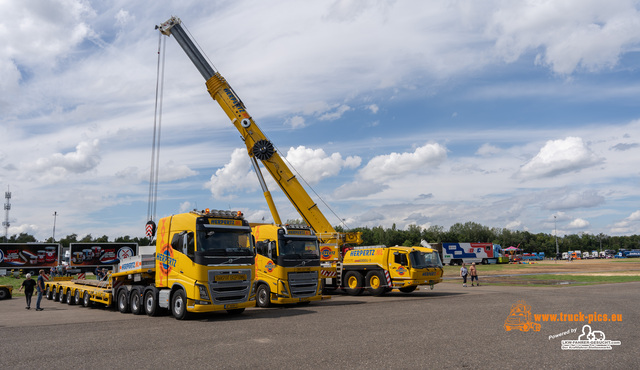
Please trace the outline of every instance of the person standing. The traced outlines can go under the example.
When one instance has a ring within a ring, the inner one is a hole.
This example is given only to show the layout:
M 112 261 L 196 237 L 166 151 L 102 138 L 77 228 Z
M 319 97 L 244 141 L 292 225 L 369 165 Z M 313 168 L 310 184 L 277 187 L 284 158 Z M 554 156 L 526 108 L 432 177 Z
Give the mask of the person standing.
M 36 283 L 35 281 L 31 279 L 31 274 L 28 273 L 26 276 L 26 280 L 24 280 L 19 290 L 20 292 L 24 288 L 26 302 L 27 306 L 26 309 L 30 309 L 31 300 Z
M 44 285 L 44 273 L 45 273 L 43 269 L 39 269 L 39 275 L 37 279 L 37 283 L 36 286 L 38 295 L 37 298 L 36 307 L 36 311 L 40 311 L 44 310 L 40 307 L 40 305 L 42 299 L 45 286 Z
M 463 279 L 463 287 L 466 287 L 468 273 L 468 269 L 467 269 L 465 264 L 463 261 L 460 271 L 460 275 Z
M 474 261 L 471 266 L 469 270 L 469 273 L 471 277 L 471 286 L 474 286 L 474 278 L 477 286 L 479 286 L 478 277 L 476 268 L 476 264 Z

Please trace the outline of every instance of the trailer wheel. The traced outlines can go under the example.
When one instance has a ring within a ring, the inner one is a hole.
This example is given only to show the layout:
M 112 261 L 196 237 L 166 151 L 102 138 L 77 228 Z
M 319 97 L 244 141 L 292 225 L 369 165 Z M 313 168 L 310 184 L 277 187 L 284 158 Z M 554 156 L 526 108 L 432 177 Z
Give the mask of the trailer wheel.
M 59 302 L 61 303 L 65 303 L 66 301 L 66 295 L 63 289 L 64 288 L 60 288 L 58 296 L 59 298 Z
M 45 291 L 44 295 L 46 299 L 51 300 L 51 288 L 48 284 L 45 289 Z
M 74 304 L 81 304 L 82 302 L 80 296 L 80 290 L 78 289 L 76 289 L 74 296 Z
M 48 296 L 48 299 L 54 300 L 52 301 L 57 301 L 57 293 L 55 289 L 56 288 L 52 288 L 50 294 L 50 298 Z
M 139 290 L 133 288 L 130 294 L 130 308 L 131 312 L 135 315 L 139 315 L 143 313 L 144 311 L 142 307 L 142 299 L 141 299 Z
M 67 292 L 66 297 L 66 301 L 68 305 L 74 305 L 75 303 L 75 299 L 73 293 L 71 289 L 68 289 Z
M 365 278 L 366 284 L 368 288 L 366 289 L 374 296 L 380 296 L 386 293 L 386 279 L 381 271 L 371 271 L 367 273 Z
M 153 290 L 149 290 L 145 293 L 144 298 L 144 302 L 145 312 L 146 312 L 148 316 L 156 316 L 158 313 L 157 299 L 156 298 L 155 293 Z
M 118 300 L 117 298 L 118 308 L 119 312 L 124 313 L 128 313 L 129 311 L 129 303 L 126 290 L 125 289 L 121 289 L 118 293 Z
M 411 286 L 403 287 L 399 288 L 400 291 L 404 293 L 410 293 L 416 290 L 417 286 L 418 285 L 415 285 Z
M 345 289 L 348 294 L 354 296 L 360 295 L 363 290 L 364 280 L 362 274 L 356 271 L 350 271 L 346 273 L 344 280 L 345 284 Z
M 270 307 L 271 304 L 270 299 L 270 291 L 269 287 L 265 284 L 260 284 L 257 291 L 256 295 L 257 305 L 259 307 L 266 308 Z
M 83 293 L 83 306 L 85 307 L 89 307 L 91 306 L 92 302 L 90 299 L 91 297 L 88 291 L 85 290 Z
M 188 316 L 188 312 L 186 308 L 187 300 L 186 296 L 184 291 L 180 289 L 174 292 L 171 301 L 171 312 L 174 317 L 179 320 L 185 320 Z
M 10 294 L 8 289 L 4 288 L 0 288 L 0 300 L 2 300 L 10 298 Z

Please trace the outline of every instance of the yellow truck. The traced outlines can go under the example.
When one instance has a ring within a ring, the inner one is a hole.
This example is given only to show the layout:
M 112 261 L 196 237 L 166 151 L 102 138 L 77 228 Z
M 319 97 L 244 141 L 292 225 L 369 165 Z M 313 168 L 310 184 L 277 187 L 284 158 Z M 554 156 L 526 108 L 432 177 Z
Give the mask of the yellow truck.
M 315 233 L 320 243 L 320 257 L 322 285 L 328 289 L 337 289 L 346 288 L 351 292 L 361 292 L 363 287 L 371 282 L 366 277 L 368 270 L 358 270 L 360 266 L 352 266 L 351 261 L 344 253 L 353 245 L 362 244 L 361 233 L 338 233 L 304 188 L 270 141 L 249 114 L 243 102 L 226 80 L 209 62 L 182 26 L 179 18 L 173 17 L 157 27 L 162 34 L 174 37 L 206 81 L 206 86 L 210 95 L 220 106 L 240 133 L 257 176 L 260 182 L 266 200 L 276 225 L 282 224 L 272 198 L 260 171 L 258 160 L 269 173 L 306 223 Z M 369 289 L 376 292 L 387 291 L 395 287 L 401 288 L 405 291 L 413 291 L 423 281 L 432 286 L 440 280 L 436 279 L 407 279 L 399 274 L 392 280 L 379 280 L 386 289 Z M 402 266 L 399 271 L 409 271 L 411 277 L 418 269 L 420 274 L 438 274 L 426 268 L 413 267 L 412 262 L 408 260 L 407 265 Z M 409 247 L 395 246 L 393 251 L 407 256 L 418 249 Z M 376 271 L 383 270 L 390 272 L 388 260 L 376 262 Z M 347 283 L 346 274 L 351 268 L 350 283 Z M 354 285 L 353 289 L 348 288 L 349 284 Z M 393 270 L 394 275 L 399 267 Z
M 11 299 L 12 295 L 13 286 L 9 285 L 0 285 L 0 300 L 7 299 Z
M 425 285 L 433 286 L 442 281 L 443 268 L 436 250 L 417 246 L 413 247 L 395 246 L 391 247 L 383 246 L 369 246 L 365 247 L 354 247 L 345 251 L 343 262 L 339 265 L 337 281 L 349 295 L 359 295 L 366 289 L 371 295 L 378 296 L 397 288 L 402 292 L 409 293 L 414 291 L 418 286 Z
M 248 307 L 255 307 L 255 249 L 250 226 L 240 212 L 211 210 L 207 209 L 165 217 L 159 220 L 155 246 L 139 247 L 139 254 L 122 260 L 105 281 L 87 280 L 45 281 L 45 294 L 48 299 L 57 300 L 61 303 L 91 305 L 98 303 L 109 307 L 115 305 L 120 312 L 156 316 L 161 310 L 168 309 L 176 319 L 185 319 L 192 313 L 210 312 L 224 310 L 233 314 L 241 313 Z
M 256 304 L 260 307 L 268 307 L 272 304 L 305 304 L 322 299 L 322 286 L 320 282 L 320 263 L 318 241 L 312 229 L 305 225 L 276 225 L 269 224 L 253 226 L 252 230 L 256 241 Z

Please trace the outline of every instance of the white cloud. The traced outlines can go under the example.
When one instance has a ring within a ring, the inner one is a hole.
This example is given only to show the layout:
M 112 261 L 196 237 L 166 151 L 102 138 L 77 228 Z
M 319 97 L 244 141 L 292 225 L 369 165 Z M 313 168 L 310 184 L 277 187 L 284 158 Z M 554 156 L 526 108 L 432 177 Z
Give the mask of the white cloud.
M 359 166 L 361 162 L 361 158 L 356 156 L 349 156 L 343 159 L 340 153 L 333 153 L 329 156 L 325 153 L 323 149 L 313 149 L 299 146 L 295 148 L 291 147 L 287 153 L 286 159 L 302 176 L 308 183 L 313 184 L 317 183 L 325 178 L 335 176 L 344 168 L 355 168 Z
M 370 104 L 372 105 L 368 105 L 367 108 L 368 109 L 374 114 L 377 114 L 379 110 L 379 106 L 376 104 Z
M 100 153 L 99 140 L 95 139 L 90 142 L 80 142 L 76 147 L 74 152 L 64 153 L 55 153 L 48 157 L 38 159 L 33 163 L 26 166 L 32 171 L 41 174 L 41 180 L 48 183 L 64 180 L 69 174 L 79 174 L 87 172 L 94 169 L 100 162 L 101 158 Z
M 324 121 L 333 121 L 338 119 L 342 117 L 343 114 L 351 110 L 352 110 L 352 108 L 348 106 L 343 104 L 336 107 L 330 111 L 321 115 L 320 114 L 319 120 Z
M 495 41 L 495 49 L 508 62 L 514 61 L 527 52 L 540 50 L 537 60 L 540 64 L 548 66 L 556 73 L 565 74 L 573 73 L 579 67 L 592 71 L 608 68 L 616 64 L 621 53 L 630 48 L 640 40 L 640 32 L 636 3 L 629 1 L 610 1 L 605 8 L 600 1 L 559 1 L 548 0 L 544 1 L 500 3 L 501 9 L 494 9 L 487 24 L 487 35 Z
M 603 204 L 605 201 L 605 197 L 599 194 L 598 191 L 591 190 L 580 192 L 575 192 L 569 193 L 562 197 L 553 199 L 548 202 L 545 208 L 550 209 L 566 209 L 585 208 L 594 207 Z
M 286 124 L 290 126 L 295 129 L 301 128 L 305 127 L 305 121 L 304 117 L 300 116 L 294 116 L 286 120 Z
M 552 177 L 571 172 L 577 172 L 581 170 L 598 164 L 602 162 L 602 158 L 597 157 L 595 153 L 583 142 L 582 138 L 576 137 L 567 137 L 566 139 L 560 140 L 549 140 L 540 150 L 537 155 L 520 168 L 518 175 L 523 178 Z
M 586 228 L 590 226 L 590 223 L 587 221 L 581 218 L 576 218 L 567 225 L 567 228 L 572 229 L 582 229 Z
M 255 191 L 259 186 L 256 176 L 251 167 L 249 158 L 245 149 L 237 148 L 232 153 L 230 162 L 219 169 L 211 176 L 210 181 L 206 183 L 205 187 L 210 190 L 214 198 L 219 199 L 234 199 L 240 191 Z
M 405 174 L 415 172 L 422 174 L 427 172 L 431 168 L 435 168 L 446 159 L 446 148 L 439 144 L 429 143 L 417 148 L 414 152 L 394 153 L 376 156 L 370 160 L 364 168 L 360 170 L 359 174 L 362 179 L 374 181 L 382 181 L 391 177 Z
M 497 154 L 501 152 L 501 149 L 488 143 L 484 143 L 477 151 L 476 154 L 482 156 L 491 156 Z

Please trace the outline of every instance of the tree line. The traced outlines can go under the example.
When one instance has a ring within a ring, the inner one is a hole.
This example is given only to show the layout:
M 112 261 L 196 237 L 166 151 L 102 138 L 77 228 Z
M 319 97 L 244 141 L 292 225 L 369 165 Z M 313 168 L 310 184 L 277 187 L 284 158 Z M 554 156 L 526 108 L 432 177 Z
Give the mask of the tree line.
M 441 226 L 432 226 L 425 229 L 413 224 L 408 226 L 406 230 L 397 229 L 395 224 L 388 229 L 381 226 L 373 227 L 361 227 L 350 230 L 362 233 L 363 245 L 399 245 L 410 246 L 419 245 L 420 241 L 424 240 L 430 243 L 455 242 L 476 242 L 500 244 L 504 248 L 511 246 L 516 246 L 528 253 L 537 252 L 543 252 L 548 256 L 554 256 L 556 252 L 556 238 L 553 234 L 538 233 L 502 228 L 492 228 L 474 222 L 454 223 L 448 230 Z M 604 250 L 635 249 L 640 247 L 640 235 L 622 236 L 609 236 L 601 233 L 596 235 L 584 233 L 561 236 L 557 236 L 557 241 L 560 253 L 572 250 L 590 251 L 595 250 Z M 96 238 L 89 234 L 79 239 L 77 234 L 72 234 L 55 241 L 50 237 L 44 242 L 51 243 L 60 243 L 65 249 L 71 243 L 81 243 L 132 242 L 142 246 L 149 245 L 150 241 L 146 236 L 142 238 L 126 236 L 118 237 L 111 241 L 106 235 Z M 35 237 L 26 233 L 10 236 L 6 242 L 13 243 L 37 242 Z M 287 220 L 287 224 L 299 224 L 304 222 L 298 220 Z M 338 225 L 335 229 L 340 232 L 346 231 Z

